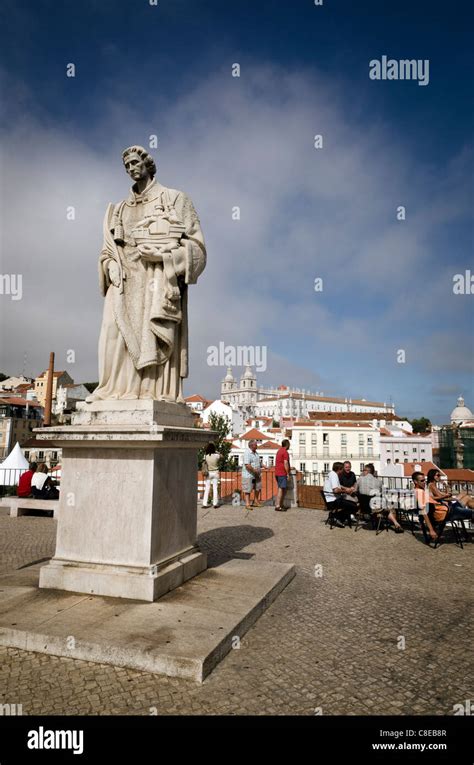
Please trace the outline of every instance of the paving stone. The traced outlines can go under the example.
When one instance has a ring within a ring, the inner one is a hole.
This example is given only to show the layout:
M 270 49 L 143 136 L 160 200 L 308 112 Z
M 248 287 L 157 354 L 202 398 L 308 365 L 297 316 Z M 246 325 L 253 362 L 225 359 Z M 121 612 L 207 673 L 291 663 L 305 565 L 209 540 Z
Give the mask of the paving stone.
M 409 533 L 400 536 L 390 533 L 377 536 L 370 530 L 329 529 L 324 525 L 325 515 L 317 510 L 293 509 L 282 518 L 270 508 L 260 508 L 247 516 L 240 508 L 225 505 L 217 510 L 198 511 L 199 541 L 213 566 L 243 554 L 263 560 L 297 564 L 297 576 L 245 636 L 238 651 L 233 649 L 202 685 L 130 670 L 0 647 L 0 703 L 23 703 L 23 714 L 120 714 L 149 715 L 153 706 L 161 717 L 170 714 L 283 714 L 314 715 L 316 707 L 322 707 L 324 715 L 345 714 L 452 714 L 454 705 L 472 697 L 469 679 L 472 613 L 470 591 L 473 545 L 466 545 L 463 551 L 450 542 L 433 551 Z M 0 572 L 4 573 L 53 555 L 57 522 L 44 518 L 0 516 Z M 323 565 L 323 577 L 314 577 L 315 564 Z M 397 648 L 399 636 L 405 636 L 405 651 Z

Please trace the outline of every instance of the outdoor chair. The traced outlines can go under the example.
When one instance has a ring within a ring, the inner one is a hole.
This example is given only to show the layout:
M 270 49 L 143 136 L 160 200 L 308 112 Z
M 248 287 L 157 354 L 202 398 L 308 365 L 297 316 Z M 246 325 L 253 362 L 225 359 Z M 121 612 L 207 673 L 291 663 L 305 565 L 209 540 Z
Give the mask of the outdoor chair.
M 371 498 L 369 495 L 359 494 L 358 497 L 358 509 L 356 514 L 357 520 L 355 531 L 357 531 L 360 525 L 363 523 L 365 516 L 369 516 L 369 519 L 371 523 L 372 529 L 375 529 L 375 516 L 376 514 L 372 512 L 370 505 Z
M 328 507 L 328 503 L 326 499 L 325 494 L 323 489 L 321 489 L 321 495 L 324 505 L 326 511 L 327 511 L 328 515 L 326 520 L 325 525 L 329 524 L 331 530 L 338 520 L 337 517 L 337 512 L 339 508 L 332 509 Z

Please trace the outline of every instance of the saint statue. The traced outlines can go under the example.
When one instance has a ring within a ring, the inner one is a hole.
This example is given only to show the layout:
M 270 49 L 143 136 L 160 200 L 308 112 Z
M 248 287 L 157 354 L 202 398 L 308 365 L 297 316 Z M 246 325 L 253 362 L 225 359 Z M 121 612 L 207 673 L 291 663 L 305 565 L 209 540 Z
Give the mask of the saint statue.
M 119 399 L 154 399 L 183 403 L 182 381 L 188 374 L 188 334 L 187 295 L 188 285 L 196 282 L 206 263 L 206 250 L 199 220 L 190 198 L 183 192 L 162 186 L 155 178 L 156 168 L 154 160 L 142 146 L 131 146 L 123 152 L 123 164 L 134 183 L 127 199 L 115 205 L 109 205 L 104 220 L 104 242 L 99 261 L 99 282 L 105 301 L 99 344 L 99 384 L 87 401 Z

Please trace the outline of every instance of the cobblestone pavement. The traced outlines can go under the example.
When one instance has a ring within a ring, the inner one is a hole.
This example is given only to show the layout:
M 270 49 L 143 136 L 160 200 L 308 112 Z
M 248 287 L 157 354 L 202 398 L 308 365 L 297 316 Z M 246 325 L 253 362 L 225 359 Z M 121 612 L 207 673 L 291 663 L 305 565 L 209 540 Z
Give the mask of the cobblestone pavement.
M 325 514 L 316 510 L 293 509 L 284 515 L 267 506 L 250 512 L 226 505 L 216 510 L 198 509 L 200 544 L 208 553 L 210 566 L 235 556 L 296 563 L 297 576 L 242 640 L 240 649 L 233 649 L 202 685 L 126 669 L 0 647 L 0 702 L 23 705 L 23 714 L 232 714 L 364 715 L 379 714 L 453 714 L 453 706 L 473 697 L 468 681 L 472 668 L 472 645 L 470 599 L 474 545 L 466 544 L 463 551 L 448 541 L 435 551 L 410 534 L 376 533 L 368 529 L 331 529 L 324 525 Z M 0 515 L 0 570 L 7 571 L 53 554 L 56 523 L 53 519 L 25 517 L 14 519 Z

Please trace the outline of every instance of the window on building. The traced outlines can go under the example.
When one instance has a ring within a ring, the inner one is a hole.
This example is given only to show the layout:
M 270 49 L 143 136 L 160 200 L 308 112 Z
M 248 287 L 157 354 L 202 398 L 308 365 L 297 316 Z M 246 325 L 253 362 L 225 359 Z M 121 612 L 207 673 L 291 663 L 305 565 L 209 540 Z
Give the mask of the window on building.
M 359 466 L 359 471 L 361 475 L 364 468 L 365 464 L 366 463 L 361 462 Z
M 408 460 L 406 457 L 404 460 L 404 463 L 407 463 L 408 461 Z
M 395 464 L 398 464 L 399 463 L 399 459 L 397 457 L 395 460 Z
M 367 440 L 368 445 L 372 445 L 373 443 L 373 437 L 368 435 Z
M 345 433 L 341 433 L 341 446 L 347 445 L 347 434 Z
M 423 448 L 421 448 L 421 453 L 425 453 L 425 449 Z
M 300 471 L 304 473 L 306 472 L 306 463 L 304 462 L 300 462 Z
M 300 433 L 299 436 L 299 442 L 300 446 L 305 446 L 306 440 L 306 438 L 305 433 Z
M 44 451 L 39 451 L 38 454 L 38 460 L 40 461 L 44 461 Z
M 311 436 L 311 443 L 313 447 L 317 446 L 317 435 L 316 433 L 312 433 Z
M 318 472 L 318 464 L 317 462 L 313 462 L 312 465 L 312 472 Z
M 387 464 L 391 464 L 391 460 L 389 457 L 387 460 Z
M 413 453 L 416 453 L 417 451 L 417 447 L 413 447 L 412 449 Z
M 268 459 L 268 465 L 271 467 L 275 466 L 274 465 L 274 457 L 272 456 L 271 455 Z
M 25 451 L 24 454 L 26 459 L 29 460 L 30 453 L 29 451 Z
M 328 473 L 330 469 L 330 467 L 329 463 L 325 462 L 323 468 L 324 466 L 324 473 Z
M 323 445 L 329 446 L 329 434 L 327 433 L 323 433 Z

